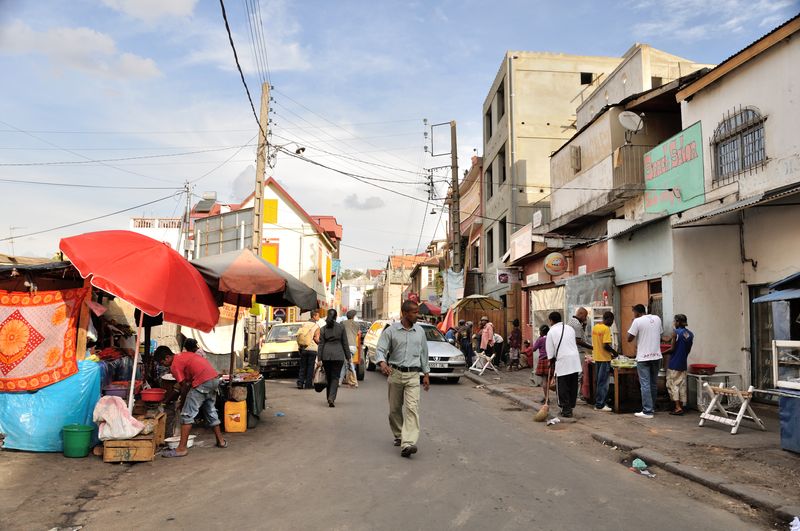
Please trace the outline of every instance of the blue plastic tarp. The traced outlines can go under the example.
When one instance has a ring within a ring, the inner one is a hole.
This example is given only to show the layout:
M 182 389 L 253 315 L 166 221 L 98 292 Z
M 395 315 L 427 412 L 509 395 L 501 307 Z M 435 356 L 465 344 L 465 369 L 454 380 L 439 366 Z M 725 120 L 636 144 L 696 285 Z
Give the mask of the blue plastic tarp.
M 93 410 L 100 397 L 101 375 L 100 364 L 90 361 L 79 361 L 78 372 L 66 379 L 34 392 L 0 393 L 0 433 L 5 434 L 3 448 L 43 452 L 63 450 L 62 427 L 69 424 L 95 425 L 92 421 Z M 97 442 L 96 429 L 92 441 Z

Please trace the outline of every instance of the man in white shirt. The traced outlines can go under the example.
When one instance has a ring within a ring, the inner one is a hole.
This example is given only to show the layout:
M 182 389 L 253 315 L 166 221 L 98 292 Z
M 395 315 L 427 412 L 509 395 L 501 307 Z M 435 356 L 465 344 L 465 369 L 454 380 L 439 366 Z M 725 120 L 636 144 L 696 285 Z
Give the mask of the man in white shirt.
M 636 339 L 637 347 L 636 359 L 642 399 L 642 411 L 635 414 L 638 418 L 653 419 L 655 403 L 657 396 L 657 380 L 662 358 L 660 347 L 661 342 L 662 326 L 661 319 L 657 316 L 648 314 L 644 305 L 638 304 L 633 307 L 634 319 L 628 332 L 627 341 L 632 342 Z
M 551 312 L 549 316 L 550 330 L 547 335 L 546 344 L 547 359 L 555 360 L 551 365 L 557 378 L 557 392 L 561 416 L 568 418 L 573 417 L 572 413 L 577 401 L 579 375 L 582 371 L 581 360 L 576 341 L 574 328 L 564 325 L 560 312 Z

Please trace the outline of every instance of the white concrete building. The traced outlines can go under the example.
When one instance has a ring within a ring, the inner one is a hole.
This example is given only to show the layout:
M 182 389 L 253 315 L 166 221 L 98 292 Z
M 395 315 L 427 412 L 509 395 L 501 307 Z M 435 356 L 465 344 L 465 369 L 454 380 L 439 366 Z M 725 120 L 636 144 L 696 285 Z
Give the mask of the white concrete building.
M 753 301 L 770 292 L 769 285 L 800 271 L 800 137 L 797 133 L 800 120 L 800 15 L 782 25 L 727 60 L 678 93 L 684 128 L 701 127 L 704 200 L 700 205 L 672 215 L 674 272 L 673 295 L 675 312 L 686 313 L 696 334 L 694 359 L 719 364 L 719 369 L 743 373 L 745 382 L 762 389 L 772 387 L 771 339 L 800 339 L 800 301 L 779 293 L 772 296 L 772 302 Z
M 375 287 L 375 282 L 366 276 L 362 276 L 357 278 L 341 281 L 341 291 L 342 295 L 341 302 L 342 310 L 357 310 L 357 318 L 362 318 L 362 311 L 365 292 Z
M 182 218 L 168 217 L 136 217 L 130 219 L 129 226 L 129 230 L 149 237 L 161 242 L 165 243 L 178 252 L 183 253 L 184 237 Z

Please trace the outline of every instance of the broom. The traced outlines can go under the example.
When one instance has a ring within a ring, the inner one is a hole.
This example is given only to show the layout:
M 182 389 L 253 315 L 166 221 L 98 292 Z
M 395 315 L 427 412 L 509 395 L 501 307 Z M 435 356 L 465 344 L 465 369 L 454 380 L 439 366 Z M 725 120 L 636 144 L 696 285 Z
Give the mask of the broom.
M 549 406 L 548 404 L 549 400 L 550 382 L 551 382 L 548 371 L 547 385 L 545 388 L 545 401 L 540 409 L 534 416 L 534 422 L 544 422 L 548 418 L 549 412 Z
M 551 380 L 549 369 L 548 370 L 547 386 L 545 389 L 545 402 L 538 412 L 534 416 L 534 422 L 544 422 L 548 418 L 549 412 L 549 405 L 548 405 Z M 564 325 L 562 322 L 561 335 L 558 344 L 556 348 L 556 352 L 552 362 L 554 367 L 557 360 L 558 353 L 564 336 Z M 553 378 L 556 376 L 553 373 Z

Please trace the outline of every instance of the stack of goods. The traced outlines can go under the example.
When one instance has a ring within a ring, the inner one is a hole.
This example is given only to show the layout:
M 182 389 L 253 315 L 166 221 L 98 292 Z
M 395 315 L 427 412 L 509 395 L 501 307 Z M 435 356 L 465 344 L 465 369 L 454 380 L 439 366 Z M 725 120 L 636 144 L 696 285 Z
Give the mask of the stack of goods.
M 612 367 L 623 368 L 636 368 L 636 363 L 635 359 L 624 356 L 619 356 L 610 362 Z

